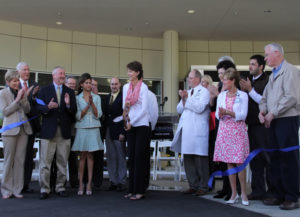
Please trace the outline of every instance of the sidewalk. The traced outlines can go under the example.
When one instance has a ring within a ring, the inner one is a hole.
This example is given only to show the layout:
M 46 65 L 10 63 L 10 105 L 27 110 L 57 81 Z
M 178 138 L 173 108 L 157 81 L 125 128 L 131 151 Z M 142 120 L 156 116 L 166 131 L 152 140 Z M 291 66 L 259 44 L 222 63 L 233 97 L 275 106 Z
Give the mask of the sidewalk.
M 234 206 L 239 208 L 244 209 L 258 213 L 264 214 L 273 217 L 299 217 L 300 215 L 300 208 L 294 210 L 288 211 L 282 210 L 277 206 L 266 206 L 261 202 L 263 201 L 250 201 L 250 205 L 248 206 L 244 206 L 240 203 L 232 205 L 227 205 L 230 206 Z M 150 183 L 150 187 L 148 187 L 152 190 L 169 191 L 180 191 L 188 188 L 188 183 L 186 180 L 178 182 L 175 182 L 173 179 L 169 178 L 163 177 L 156 181 L 151 180 Z M 203 198 L 225 204 L 225 201 L 222 199 L 216 199 L 212 197 L 214 196 L 216 191 L 221 189 L 221 183 L 218 179 L 215 184 L 215 190 L 204 196 L 201 197 Z M 250 183 L 247 183 L 247 192 L 250 193 L 251 191 Z

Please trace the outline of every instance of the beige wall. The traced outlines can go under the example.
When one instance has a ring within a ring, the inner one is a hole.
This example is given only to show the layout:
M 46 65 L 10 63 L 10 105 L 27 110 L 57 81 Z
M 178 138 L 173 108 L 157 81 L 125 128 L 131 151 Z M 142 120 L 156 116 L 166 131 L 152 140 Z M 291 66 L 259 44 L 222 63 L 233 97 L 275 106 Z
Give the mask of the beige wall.
M 77 74 L 88 72 L 97 76 L 116 76 L 127 77 L 126 64 L 131 61 L 137 60 L 142 62 L 145 70 L 145 78 L 156 79 L 162 79 L 163 71 L 163 38 L 146 38 L 82 32 L 35 26 L 4 21 L 0 21 L 0 67 L 14 68 L 18 61 L 28 61 L 32 70 L 50 72 L 53 67 L 57 65 L 61 65 L 65 67 L 68 73 Z M 179 40 L 179 79 L 182 80 L 189 70 L 190 65 L 215 65 L 219 57 L 225 55 L 231 55 L 234 59 L 237 65 L 247 65 L 250 56 L 257 53 L 262 54 L 264 46 L 272 41 L 218 41 L 196 40 Z M 293 64 L 300 65 L 300 46 L 299 41 L 278 41 L 284 46 L 286 59 Z
M 179 43 L 179 60 L 180 64 L 179 79 L 182 80 L 186 75 L 191 65 L 216 65 L 218 58 L 225 55 L 229 55 L 233 57 L 234 60 L 237 65 L 248 65 L 250 56 L 254 54 L 263 54 L 265 45 L 273 41 L 214 41 L 192 40 L 181 40 Z M 291 63 L 296 65 L 300 65 L 300 41 L 277 41 L 284 47 L 285 53 L 285 58 Z
M 126 66 L 128 62 L 135 60 L 141 61 L 144 67 L 144 77 L 150 79 L 162 79 L 163 69 L 163 39 L 134 37 L 73 31 L 29 25 L 3 21 L 0 20 L 0 67 L 7 68 L 14 68 L 19 61 L 24 61 L 28 62 L 32 70 L 47 72 L 51 72 L 52 68 L 58 65 L 65 67 L 67 73 L 80 74 L 84 72 L 88 72 L 99 77 L 104 76 L 106 77 L 115 76 L 127 77 L 127 73 Z

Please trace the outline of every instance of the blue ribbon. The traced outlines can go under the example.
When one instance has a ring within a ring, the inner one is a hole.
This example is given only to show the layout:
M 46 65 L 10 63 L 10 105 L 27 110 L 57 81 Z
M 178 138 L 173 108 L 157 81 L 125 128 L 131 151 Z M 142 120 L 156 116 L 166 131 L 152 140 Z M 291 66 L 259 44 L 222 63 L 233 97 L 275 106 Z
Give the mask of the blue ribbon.
M 218 175 L 219 176 L 227 176 L 238 173 L 246 168 L 246 167 L 254 157 L 263 151 L 270 152 L 279 151 L 284 152 L 288 152 L 296 150 L 300 148 L 300 146 L 291 146 L 293 147 L 289 147 L 280 149 L 272 149 L 258 148 L 251 152 L 243 164 L 237 167 L 224 171 L 217 171 L 212 174 L 209 179 L 208 184 L 209 187 L 212 188 L 212 185 L 214 177 Z
M 26 120 L 10 124 L 0 129 L 0 133 L 2 133 L 8 130 L 12 129 L 21 125 L 29 121 L 38 117 L 38 115 L 35 116 L 30 118 Z
M 0 133 L 2 133 L 8 130 L 12 129 L 21 125 L 29 121 L 38 117 L 40 115 L 35 115 L 37 116 L 32 117 L 27 120 L 22 121 L 10 124 L 0 129 Z M 41 105 L 45 106 L 46 105 L 44 101 L 40 99 L 36 98 L 36 102 Z
M 44 106 L 46 105 L 44 101 L 38 98 L 36 98 L 36 102 L 41 105 Z

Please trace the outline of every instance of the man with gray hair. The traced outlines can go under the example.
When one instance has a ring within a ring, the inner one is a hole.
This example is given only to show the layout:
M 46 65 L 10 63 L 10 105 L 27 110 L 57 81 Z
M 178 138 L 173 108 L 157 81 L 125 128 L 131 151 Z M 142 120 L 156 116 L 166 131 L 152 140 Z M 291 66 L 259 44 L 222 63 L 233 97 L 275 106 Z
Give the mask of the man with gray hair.
M 210 95 L 208 90 L 201 85 L 201 73 L 197 70 L 192 70 L 188 76 L 188 82 L 191 89 L 187 91 L 185 90 L 179 90 L 179 94 L 181 99 L 177 106 L 177 111 L 181 116 L 174 138 L 172 142 L 171 150 L 180 153 L 184 156 L 184 164 L 185 170 L 189 184 L 189 189 L 183 192 L 186 194 L 193 194 L 199 196 L 206 194 L 208 190 L 209 167 L 208 164 L 208 150 L 209 128 L 209 116 L 210 112 L 209 107 Z
M 46 104 L 37 106 L 38 110 L 42 113 L 42 125 L 40 135 L 41 140 L 40 159 L 40 181 L 41 191 L 40 199 L 47 199 L 50 193 L 50 169 L 54 154 L 56 154 L 57 176 L 55 190 L 58 195 L 62 197 L 66 197 L 65 185 L 68 159 L 70 151 L 71 128 L 72 122 L 74 122 L 77 109 L 75 95 L 73 90 L 64 85 L 65 79 L 65 69 L 59 66 L 52 70 L 53 83 L 43 88 L 39 91 L 38 98 L 42 100 Z
M 294 146 L 299 146 L 298 131 L 299 99 L 300 89 L 299 90 L 300 76 L 300 72 L 292 65 L 284 59 L 284 52 L 282 46 L 276 43 L 272 43 L 265 46 L 265 59 L 268 65 L 273 68 L 272 73 L 269 78 L 269 82 L 266 86 L 261 100 L 259 106 L 260 111 L 259 116 L 260 122 L 265 125 L 266 128 L 270 128 L 269 133 L 270 144 L 272 148 L 278 149 L 287 148 Z M 264 204 L 269 205 L 280 205 L 280 209 L 289 210 L 298 208 L 299 172 L 299 151 L 297 150 L 286 152 L 277 151 L 270 154 L 271 160 L 271 184 L 275 187 L 268 191 L 268 198 L 264 199 Z
M 30 193 L 34 191 L 28 187 L 31 181 L 32 173 L 34 164 L 33 157 L 34 159 L 33 152 L 33 148 L 36 134 L 39 132 L 40 128 L 40 118 L 36 118 L 32 120 L 31 119 L 30 124 L 33 131 L 33 133 L 32 134 L 28 136 L 24 166 L 24 186 L 22 192 L 25 193 Z M 32 86 L 35 87 L 29 92 L 28 97 L 28 101 L 30 105 L 30 111 L 25 115 L 29 118 L 33 117 L 39 114 L 36 108 L 36 103 L 35 98 L 38 92 L 39 88 L 38 84 L 35 82 L 30 80 L 30 69 L 28 63 L 24 62 L 19 62 L 16 67 L 16 69 L 20 76 L 19 81 L 20 79 L 20 89 L 24 87 L 27 89 Z

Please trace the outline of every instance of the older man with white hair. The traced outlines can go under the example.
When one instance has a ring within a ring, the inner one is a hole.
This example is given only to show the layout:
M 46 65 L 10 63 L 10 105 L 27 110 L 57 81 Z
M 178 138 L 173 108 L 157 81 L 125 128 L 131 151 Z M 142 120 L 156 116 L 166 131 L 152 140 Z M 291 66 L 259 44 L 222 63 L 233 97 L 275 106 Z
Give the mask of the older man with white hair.
M 181 116 L 176 133 L 173 140 L 171 149 L 175 152 L 181 153 L 184 157 L 184 164 L 185 170 L 189 184 L 189 189 L 183 192 L 186 194 L 194 194 L 198 196 L 206 194 L 208 190 L 209 167 L 208 166 L 208 147 L 209 125 L 209 115 L 210 111 L 209 107 L 210 95 L 208 90 L 201 85 L 201 73 L 197 70 L 192 70 L 188 76 L 188 83 L 192 90 L 179 90 L 179 94 L 181 99 L 177 106 L 177 111 Z
M 42 125 L 40 133 L 41 142 L 40 157 L 40 179 L 41 191 L 40 199 L 47 199 L 50 192 L 50 168 L 55 153 L 56 155 L 57 175 L 55 191 L 60 197 L 66 197 L 65 185 L 68 159 L 70 151 L 71 129 L 71 125 L 75 118 L 76 110 L 77 112 L 75 94 L 73 90 L 64 85 L 65 79 L 65 71 L 63 67 L 58 66 L 52 70 L 53 83 L 48 86 L 44 87 L 39 91 L 38 98 L 42 100 L 46 104 L 37 106 L 38 110 L 42 113 Z
M 40 122 L 39 118 L 35 118 L 30 121 L 31 129 L 32 127 L 33 132 L 32 134 L 28 136 L 24 166 L 24 186 L 22 192 L 25 193 L 30 193 L 34 191 L 29 187 L 31 180 L 34 163 L 33 158 L 34 158 L 33 153 L 33 148 L 36 134 L 39 132 L 40 128 Z M 30 111 L 25 115 L 29 118 L 33 117 L 39 114 L 36 108 L 36 103 L 35 98 L 38 92 L 39 88 L 38 84 L 30 79 L 30 71 L 29 64 L 25 62 L 19 62 L 16 67 L 16 69 L 20 77 L 19 76 L 20 83 L 20 87 L 18 88 L 23 88 L 27 89 L 32 86 L 35 87 L 29 92 L 28 96 L 28 100 L 30 105 Z
M 272 43 L 265 46 L 265 59 L 268 65 L 273 68 L 272 73 L 269 78 L 269 82 L 266 86 L 259 106 L 260 110 L 259 117 L 261 123 L 265 125 L 266 128 L 270 128 L 269 131 L 270 143 L 273 148 L 277 149 L 288 148 L 294 146 L 299 146 L 298 131 L 299 99 L 300 90 L 299 86 L 300 80 L 300 73 L 295 66 L 287 62 L 284 58 L 284 52 L 282 46 L 276 43 Z M 299 178 L 299 151 L 297 150 L 287 152 L 278 151 L 271 153 L 271 184 L 276 188 L 268 191 L 268 198 L 264 199 L 264 204 L 269 205 L 280 205 L 280 209 L 288 210 L 295 209 L 299 206 L 298 202 Z

